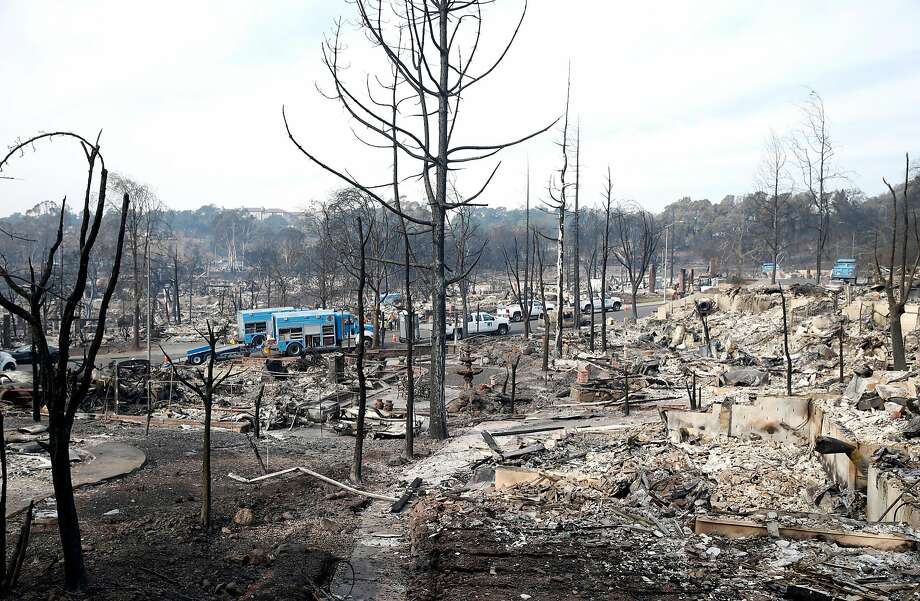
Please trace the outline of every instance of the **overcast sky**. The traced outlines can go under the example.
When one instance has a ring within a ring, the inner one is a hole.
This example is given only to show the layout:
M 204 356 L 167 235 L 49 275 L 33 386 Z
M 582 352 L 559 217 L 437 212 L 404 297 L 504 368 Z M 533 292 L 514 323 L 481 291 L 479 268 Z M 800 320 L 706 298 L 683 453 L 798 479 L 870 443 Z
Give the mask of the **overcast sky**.
M 532 0 L 518 42 L 487 84 L 469 94 L 459 128 L 465 141 L 488 143 L 519 136 L 548 122 L 562 111 L 567 63 L 573 68 L 573 118 L 581 121 L 584 200 L 598 201 L 607 164 L 613 169 L 616 195 L 655 210 L 680 197 L 719 199 L 751 190 L 764 141 L 771 127 L 781 134 L 795 130 L 800 120 L 798 108 L 812 87 L 823 95 L 839 164 L 853 185 L 873 194 L 882 191 L 881 177 L 898 178 L 905 151 L 920 152 L 920 1 L 746 2 L 636 2 Z M 320 43 L 338 15 L 350 17 L 354 8 L 343 0 L 167 2 L 0 0 L 0 142 L 6 145 L 42 130 L 71 129 L 92 137 L 100 128 L 107 167 L 152 186 L 167 206 L 192 209 L 208 202 L 226 207 L 261 206 L 299 210 L 340 184 L 299 155 L 285 136 L 281 116 L 282 103 L 302 141 L 331 162 L 374 182 L 386 178 L 387 156 L 360 146 L 340 108 L 315 90 L 330 81 L 321 64 Z M 26 209 L 41 201 L 81 194 L 82 157 L 78 150 L 56 142 L 15 160 L 3 174 L 17 179 L 0 181 L 0 216 Z M 485 200 L 496 206 L 521 205 L 525 167 L 529 160 L 535 194 L 540 195 L 559 160 L 556 130 L 502 155 L 503 165 Z M 485 12 L 489 46 L 508 32 L 522 2 L 503 0 Z M 349 35 L 350 70 L 356 74 L 378 66 L 362 38 Z M 457 176 L 461 192 L 476 188 L 482 171 L 473 170 Z

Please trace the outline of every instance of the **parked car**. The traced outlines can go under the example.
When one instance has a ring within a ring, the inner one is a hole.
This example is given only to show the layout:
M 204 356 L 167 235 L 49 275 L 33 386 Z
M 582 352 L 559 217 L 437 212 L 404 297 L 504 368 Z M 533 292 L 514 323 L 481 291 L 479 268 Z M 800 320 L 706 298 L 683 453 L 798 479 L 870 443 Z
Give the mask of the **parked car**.
M 474 312 L 468 316 L 467 320 L 466 331 L 468 335 L 494 334 L 501 335 L 505 335 L 509 333 L 510 329 L 509 319 L 502 317 L 497 317 L 485 312 Z M 462 331 L 457 323 L 448 322 L 446 325 L 446 333 L 450 338 L 454 337 L 455 333 L 458 338 L 462 336 Z
M 11 354 L 6 352 L 0 351 L 0 368 L 3 371 L 13 371 L 17 369 L 17 362 Z
M 33 363 L 31 345 L 24 345 L 7 352 L 10 354 L 17 364 L 22 365 L 29 365 Z M 52 360 L 56 359 L 58 355 L 58 351 L 57 347 L 49 346 L 48 349 Z
M 596 297 L 593 299 L 581 299 L 581 309 L 583 313 L 590 313 L 595 310 L 600 311 L 601 302 L 600 297 Z M 621 298 L 616 296 L 605 296 L 604 303 L 606 310 L 615 312 L 621 310 L 623 302 Z
M 520 304 L 513 304 L 497 308 L 496 314 L 500 317 L 505 318 L 513 322 L 519 322 L 523 320 L 523 311 Z M 535 320 L 543 317 L 544 309 L 540 301 L 535 300 L 531 302 L 530 320 Z M 554 307 L 549 303 L 547 303 L 547 309 L 551 311 Z

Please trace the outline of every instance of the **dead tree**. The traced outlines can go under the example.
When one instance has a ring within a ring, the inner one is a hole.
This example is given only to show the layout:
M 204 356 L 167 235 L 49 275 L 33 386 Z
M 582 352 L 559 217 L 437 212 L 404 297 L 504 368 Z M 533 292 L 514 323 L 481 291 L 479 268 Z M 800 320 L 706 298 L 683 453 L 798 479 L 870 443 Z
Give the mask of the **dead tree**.
M 874 261 L 878 282 L 885 282 L 889 313 L 889 325 L 893 363 L 896 370 L 907 370 L 901 319 L 920 263 L 920 231 L 915 210 L 910 205 L 910 162 L 908 153 L 905 157 L 905 168 L 904 183 L 901 192 L 901 206 L 899 210 L 897 190 L 883 177 L 883 181 L 889 190 L 892 202 L 891 209 L 890 250 L 887 279 L 883 276 L 878 254 L 878 244 L 877 235 L 874 250 Z M 917 254 L 912 261 L 909 256 L 909 238 L 914 241 Z
M 788 324 L 786 300 L 780 285 L 779 292 L 781 298 L 783 325 L 784 349 L 784 354 L 786 362 L 786 388 L 787 396 L 792 396 L 792 362 L 789 344 L 789 328 Z
M 502 257 L 504 264 L 506 277 L 508 281 L 511 293 L 515 300 L 521 308 L 521 313 L 526 329 L 529 319 L 529 312 L 524 305 L 530 303 L 529 297 L 526 291 L 527 285 L 527 265 L 523 264 L 517 237 L 514 237 L 512 241 L 512 248 L 510 252 L 504 245 L 501 248 Z M 529 240 L 529 232 L 525 236 L 525 240 Z M 529 247 L 529 241 L 525 244 Z
M 610 167 L 608 165 L 603 207 L 604 211 L 604 221 L 603 242 L 601 258 L 601 284 L 600 289 L 601 321 L 602 325 L 601 334 L 601 339 L 602 351 L 606 353 L 607 347 L 606 303 L 607 266 L 609 260 L 610 248 L 610 221 L 612 205 L 612 197 L 613 185 Z
M 594 293 L 592 281 L 592 274 L 595 272 L 598 259 L 598 248 L 596 243 L 592 248 L 590 253 L 583 265 L 585 272 L 588 297 L 592 303 L 591 310 L 590 321 L 589 347 L 592 353 L 595 349 L 596 329 L 596 321 L 595 319 L 596 313 L 593 306 Z M 603 297 L 601 301 L 603 304 Z
M 143 274 L 149 258 L 151 235 L 157 221 L 157 214 L 160 209 L 159 202 L 149 187 L 122 176 L 115 174 L 112 179 L 113 190 L 120 194 L 128 194 L 132 200 L 126 224 L 127 238 L 131 261 L 132 293 L 132 334 L 132 348 L 140 350 L 140 334 L 142 285 L 144 278 Z
M 389 292 L 389 278 L 393 267 L 390 257 L 395 249 L 396 239 L 390 223 L 388 212 L 382 209 L 374 217 L 375 226 L 370 230 L 371 234 L 368 246 L 371 258 L 379 260 L 371 260 L 369 265 L 365 267 L 366 275 L 365 282 L 373 294 L 373 317 L 372 322 L 374 327 L 373 346 L 378 347 L 383 347 L 385 332 L 381 325 L 381 305 L 384 294 Z
M 491 3 L 486 0 L 471 0 L 464 2 L 437 2 L 433 0 L 395 0 L 383 1 L 356 0 L 357 21 L 363 33 L 388 64 L 399 73 L 401 87 L 410 106 L 399 112 L 407 117 L 394 126 L 387 103 L 378 102 L 372 83 L 380 80 L 374 76 L 361 77 L 352 84 L 347 81 L 340 39 L 342 23 L 338 22 L 333 35 L 323 47 L 324 62 L 331 76 L 333 87 L 329 97 L 339 102 L 365 135 L 375 140 L 365 140 L 372 146 L 389 150 L 394 146 L 417 167 L 413 170 L 423 184 L 431 218 L 421 218 L 402 211 L 378 192 L 379 186 L 363 183 L 347 170 L 331 166 L 301 144 L 293 134 L 283 110 L 283 117 L 289 138 L 308 159 L 412 223 L 430 228 L 432 247 L 431 271 L 433 312 L 430 415 L 429 432 L 436 440 L 448 437 L 445 396 L 446 334 L 446 295 L 448 286 L 458 281 L 462 274 L 448 277 L 445 256 L 445 228 L 449 212 L 462 206 L 471 206 L 479 199 L 494 176 L 497 166 L 479 187 L 462 202 L 450 202 L 448 195 L 448 176 L 450 171 L 493 156 L 505 148 L 524 142 L 549 129 L 552 124 L 517 139 L 501 143 L 471 144 L 451 144 L 464 94 L 495 70 L 509 51 L 523 22 L 526 5 L 508 42 L 494 60 L 477 71 L 484 7 Z
M 200 525 L 208 533 L 211 529 L 212 502 L 211 445 L 211 429 L 214 393 L 221 384 L 234 374 L 232 366 L 221 373 L 215 373 L 216 349 L 219 337 L 215 331 L 210 320 L 206 320 L 206 331 L 198 332 L 206 341 L 210 349 L 206 366 L 192 368 L 191 375 L 177 368 L 176 364 L 160 345 L 160 349 L 171 366 L 176 378 L 201 399 L 204 411 L 204 419 L 202 441 L 202 458 L 201 475 L 202 505 L 200 513 Z M 256 415 L 256 421 L 260 416 Z
M 820 283 L 824 250 L 829 234 L 831 219 L 831 195 L 827 188 L 828 183 L 840 176 L 832 167 L 835 151 L 828 132 L 828 125 L 822 98 L 817 92 L 811 91 L 808 99 L 802 109 L 804 123 L 800 131 L 793 139 L 792 149 L 801 170 L 805 188 L 817 215 L 816 232 L 816 282 Z
M 564 303 L 565 237 L 567 206 L 567 196 L 568 188 L 571 184 L 567 182 L 568 162 L 568 136 L 571 78 L 569 71 L 566 96 L 565 109 L 561 134 L 561 141 L 557 143 L 561 147 L 562 157 L 562 164 L 558 172 L 558 180 L 551 178 L 548 187 L 549 201 L 543 200 L 549 212 L 556 214 L 557 222 L 557 229 L 556 238 L 547 238 L 556 243 L 557 251 L 556 264 L 557 274 L 556 297 L 556 325 L 554 342 L 556 356 L 562 358 L 562 333 L 564 317 Z M 544 312 L 546 307 L 544 303 Z
M 129 203 L 128 193 L 123 195 L 120 207 L 118 232 L 110 274 L 101 301 L 94 332 L 88 346 L 84 346 L 82 361 L 70 367 L 72 335 L 86 291 L 89 266 L 105 214 L 108 173 L 99 148 L 99 139 L 93 142 L 75 133 L 59 131 L 41 134 L 14 145 L 0 162 L 1 173 L 13 157 L 18 156 L 42 141 L 58 139 L 78 142 L 87 163 L 87 175 L 80 216 L 78 245 L 72 252 L 78 266 L 70 289 L 57 291 L 65 301 L 62 306 L 56 357 L 50 354 L 44 308 L 49 300 L 49 282 L 64 233 L 65 200 L 61 205 L 56 235 L 41 264 L 18 269 L 0 256 L 0 275 L 6 284 L 7 293 L 0 291 L 0 306 L 28 324 L 34 345 L 33 362 L 39 369 L 39 383 L 48 409 L 49 451 L 52 467 L 52 479 L 64 565 L 64 588 L 75 591 L 86 590 L 88 582 L 83 556 L 79 521 L 74 499 L 70 468 L 70 440 L 75 414 L 88 393 L 96 357 L 104 336 L 107 312 L 118 282 Z M 97 197 L 94 204 L 91 198 L 97 165 L 99 168 Z
M 524 326 L 524 336 L 525 340 L 530 340 L 530 318 L 533 307 L 533 299 L 532 288 L 533 284 L 531 271 L 533 268 L 531 257 L 530 208 L 530 171 L 528 163 L 525 197 L 525 219 L 524 238 L 525 242 L 524 257 L 524 270 L 522 299 L 523 303 L 521 307 Z M 543 310 L 545 313 L 545 306 Z
M 761 163 L 758 176 L 758 185 L 767 197 L 759 206 L 759 217 L 762 222 L 761 232 L 764 245 L 769 252 L 772 264 L 771 276 L 771 285 L 776 283 L 777 264 L 782 247 L 781 225 L 784 209 L 785 199 L 790 191 L 789 178 L 786 168 L 787 158 L 786 146 L 783 140 L 771 130 L 770 135 L 765 145 L 764 156 Z
M 458 209 L 448 221 L 448 227 L 455 246 L 455 262 L 454 273 L 460 274 L 456 282 L 460 290 L 462 316 L 460 325 L 463 338 L 468 336 L 467 328 L 469 312 L 469 295 L 470 281 L 469 276 L 481 258 L 484 247 L 484 242 L 478 250 L 471 252 L 470 247 L 478 228 L 472 221 L 472 212 L 470 207 L 464 206 Z
M 780 298 L 782 313 L 783 347 L 786 366 L 785 375 L 787 396 L 792 396 L 792 362 L 789 343 L 789 329 L 786 300 L 781 284 L 764 289 L 766 293 L 778 294 Z
M 655 219 L 652 214 L 639 208 L 634 202 L 624 205 L 618 206 L 613 215 L 616 235 L 612 251 L 615 259 L 621 266 L 625 272 L 629 282 L 633 319 L 638 319 L 637 300 L 639 286 L 654 257 L 661 234 L 655 227 Z
M 358 269 L 355 275 L 357 282 L 357 307 L 358 329 L 358 342 L 356 350 L 356 372 L 358 384 L 358 413 L 356 427 L 356 438 L 350 477 L 352 481 L 358 483 L 362 482 L 363 462 L 363 446 L 365 434 L 365 420 L 367 396 L 366 392 L 367 388 L 364 370 L 365 338 L 364 298 L 367 273 L 366 251 L 371 231 L 374 227 L 373 223 L 368 224 L 366 234 L 363 217 L 359 214 L 357 218 L 357 230 L 360 235 Z
M 572 276 L 574 303 L 576 307 L 575 314 L 575 328 L 577 329 L 581 320 L 582 305 L 581 298 L 581 284 L 580 275 L 581 263 L 580 240 L 580 213 L 579 200 L 580 178 L 580 120 L 576 126 L 575 159 L 574 204 L 572 219 L 573 232 L 573 265 Z M 592 309 L 592 327 L 593 325 L 593 307 Z
M 549 352 L 549 331 L 550 327 L 549 312 L 546 306 L 544 280 L 544 257 L 540 239 L 542 235 L 535 231 L 533 235 L 534 252 L 535 262 L 537 263 L 538 283 L 540 298 L 542 306 L 543 321 L 542 354 L 542 359 L 541 368 L 543 372 L 548 372 Z
M 339 260 L 342 267 L 351 277 L 355 284 L 358 327 L 358 343 L 355 348 L 357 387 L 357 405 L 356 440 L 350 477 L 353 482 L 361 482 L 363 473 L 363 447 L 365 431 L 366 399 L 366 376 L 364 370 L 365 349 L 370 341 L 365 341 L 365 299 L 368 275 L 367 270 L 367 250 L 374 233 L 374 228 L 380 227 L 380 223 L 376 221 L 377 215 L 372 199 L 358 189 L 339 191 L 336 200 L 330 207 L 330 225 L 336 233 L 334 237 L 340 255 Z

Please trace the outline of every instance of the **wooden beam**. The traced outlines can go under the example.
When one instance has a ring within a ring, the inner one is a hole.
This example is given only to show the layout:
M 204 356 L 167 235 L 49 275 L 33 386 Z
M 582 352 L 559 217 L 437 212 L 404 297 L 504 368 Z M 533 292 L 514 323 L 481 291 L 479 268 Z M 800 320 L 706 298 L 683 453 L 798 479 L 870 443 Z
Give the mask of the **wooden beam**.
M 918 540 L 910 537 L 888 534 L 881 534 L 814 528 L 779 526 L 779 536 L 786 539 L 799 540 L 817 539 L 824 540 L 848 547 L 868 547 L 889 551 L 908 551 L 918 548 Z M 767 537 L 769 532 L 767 526 L 753 521 L 711 517 L 712 516 L 698 516 L 695 521 L 694 530 L 695 534 L 711 534 L 734 538 Z

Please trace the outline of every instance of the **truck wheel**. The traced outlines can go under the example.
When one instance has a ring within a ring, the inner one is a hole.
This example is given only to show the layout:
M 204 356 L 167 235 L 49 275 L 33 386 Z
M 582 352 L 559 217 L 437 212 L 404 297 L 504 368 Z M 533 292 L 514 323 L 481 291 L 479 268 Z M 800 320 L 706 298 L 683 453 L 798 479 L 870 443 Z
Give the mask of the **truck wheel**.
M 13 363 L 7 363 L 7 364 L 3 366 L 3 371 L 15 371 L 17 366 Z
M 451 338 L 455 338 L 454 337 L 458 340 L 462 340 L 463 338 L 463 333 L 462 329 L 457 329 L 454 334 L 451 335 Z
M 251 344 L 252 347 L 258 347 L 263 345 L 265 341 L 264 337 L 260 335 L 253 337 Z
M 615 312 L 620 311 L 622 308 L 622 303 L 618 302 L 614 302 L 612 310 Z
M 365 349 L 369 349 L 373 348 L 374 344 L 374 340 L 372 336 L 369 336 L 365 335 L 364 338 L 364 342 L 363 342 Z
M 522 316 L 520 312 L 515 312 L 510 318 L 512 322 L 518 322 L 522 320 Z
M 288 345 L 285 353 L 289 356 L 300 356 L 303 350 L 300 344 L 295 342 Z
M 507 335 L 509 331 L 509 326 L 506 324 L 500 324 L 497 331 L 498 335 Z
M 199 365 L 204 362 L 208 355 L 206 354 L 202 355 L 201 354 L 197 355 L 193 355 L 189 360 L 190 363 L 194 365 Z

